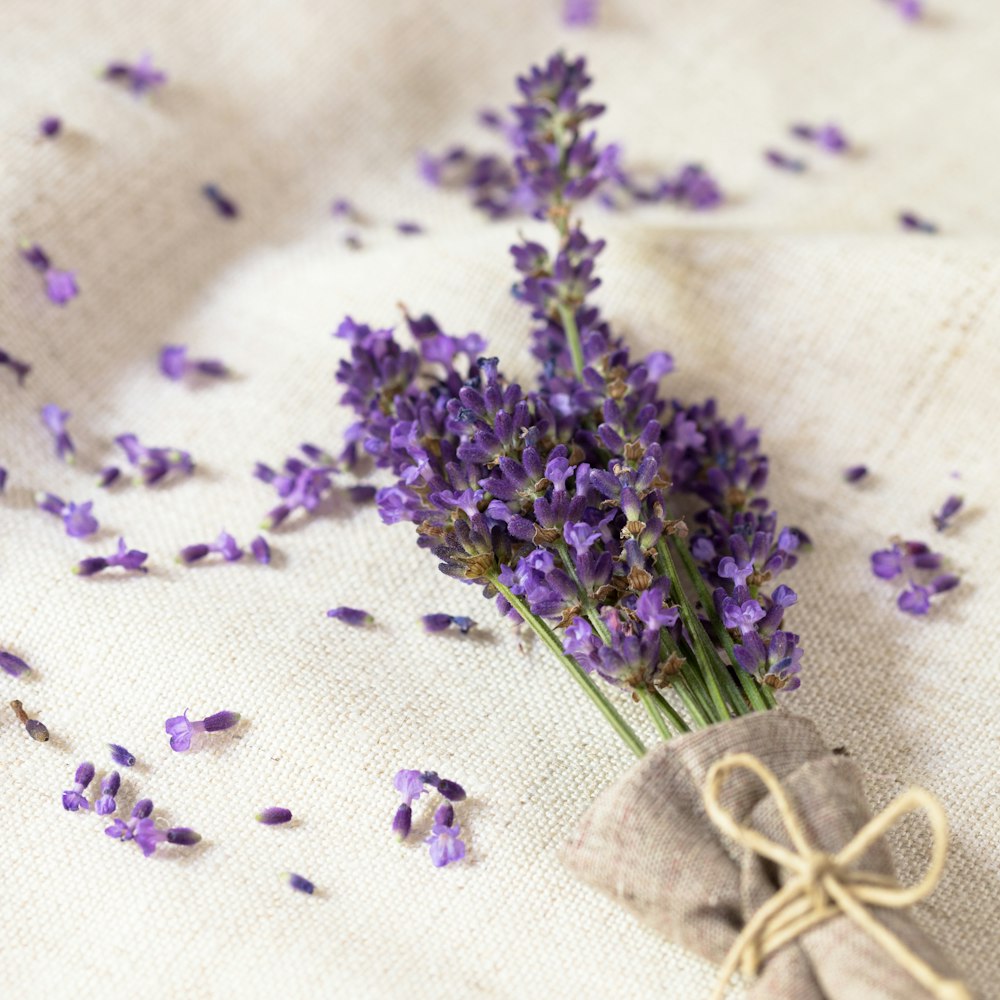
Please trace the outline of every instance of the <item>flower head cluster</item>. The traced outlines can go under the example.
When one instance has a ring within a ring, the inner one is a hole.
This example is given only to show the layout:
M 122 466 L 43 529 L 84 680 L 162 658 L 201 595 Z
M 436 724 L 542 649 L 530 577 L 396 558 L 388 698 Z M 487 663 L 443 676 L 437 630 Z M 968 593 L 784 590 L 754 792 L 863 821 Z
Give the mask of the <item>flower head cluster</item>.
M 43 249 L 37 245 L 26 245 L 21 252 L 22 257 L 37 271 L 43 275 L 45 283 L 46 294 L 50 301 L 59 306 L 64 306 L 79 293 L 74 272 L 57 269 L 52 266 L 50 259 Z
M 82 560 L 72 569 L 75 574 L 83 576 L 91 576 L 113 567 L 118 567 L 124 570 L 145 573 L 149 570 L 143 565 L 148 557 L 146 552 L 127 548 L 124 538 L 119 537 L 117 551 L 105 557 L 89 557 Z
M 888 581 L 902 580 L 906 586 L 897 596 L 897 606 L 904 612 L 915 615 L 924 615 L 930 610 L 932 598 L 957 587 L 960 582 L 959 577 L 948 573 L 937 573 L 943 563 L 941 555 L 930 550 L 928 544 L 918 541 L 893 540 L 890 548 L 877 551 L 871 555 L 871 568 L 874 575 Z
M 237 725 L 241 717 L 238 713 L 230 711 L 220 711 L 202 720 L 189 720 L 186 711 L 182 715 L 167 719 L 165 723 L 165 731 L 169 736 L 170 748 L 176 752 L 183 752 L 190 749 L 194 733 L 214 733 L 230 729 Z
M 60 517 L 63 521 L 67 535 L 77 538 L 87 537 L 95 533 L 99 527 L 99 523 L 91 512 L 94 503 L 90 501 L 79 504 L 72 502 L 67 503 L 57 496 L 50 493 L 39 493 L 36 497 L 36 503 L 40 509 Z
M 215 359 L 193 359 L 188 357 L 188 347 L 180 345 L 169 345 L 162 348 L 159 358 L 159 366 L 161 373 L 171 380 L 179 381 L 187 375 L 201 375 L 216 378 L 225 377 L 229 372 L 223 362 Z
M 464 790 L 457 782 L 440 778 L 437 772 L 402 769 L 394 776 L 394 786 L 403 798 L 392 821 L 392 829 L 401 842 L 409 836 L 412 823 L 412 803 L 422 795 L 428 788 L 436 790 L 446 801 L 436 811 L 430 835 L 425 841 L 429 846 L 432 863 L 439 868 L 465 857 L 465 846 L 460 837 L 461 829 L 455 818 L 452 803 L 462 801 L 467 797 Z

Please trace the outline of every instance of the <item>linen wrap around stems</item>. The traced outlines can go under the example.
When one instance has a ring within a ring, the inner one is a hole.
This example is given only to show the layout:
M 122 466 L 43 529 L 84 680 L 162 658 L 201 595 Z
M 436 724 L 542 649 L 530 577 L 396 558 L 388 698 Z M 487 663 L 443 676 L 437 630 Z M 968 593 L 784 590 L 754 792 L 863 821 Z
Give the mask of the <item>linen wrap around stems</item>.
M 775 864 L 748 850 L 737 853 L 705 813 L 702 793 L 710 767 L 728 753 L 752 753 L 777 776 L 798 817 L 808 841 L 817 849 L 835 855 L 871 817 L 858 769 L 849 758 L 830 754 L 810 720 L 778 711 L 754 714 L 678 737 L 652 750 L 599 796 L 584 815 L 562 858 L 574 875 L 607 894 L 664 937 L 720 965 L 746 921 L 787 881 Z M 923 1000 L 932 996 L 843 913 L 810 929 L 767 959 L 746 994 L 755 1000 Z M 737 769 L 728 774 L 719 802 L 738 824 L 749 825 L 778 844 L 793 848 L 773 797 L 753 772 Z M 921 930 L 910 911 L 872 907 L 874 917 L 945 978 L 960 978 L 949 957 Z M 893 865 L 885 841 L 876 841 L 857 862 L 858 869 L 893 877 Z

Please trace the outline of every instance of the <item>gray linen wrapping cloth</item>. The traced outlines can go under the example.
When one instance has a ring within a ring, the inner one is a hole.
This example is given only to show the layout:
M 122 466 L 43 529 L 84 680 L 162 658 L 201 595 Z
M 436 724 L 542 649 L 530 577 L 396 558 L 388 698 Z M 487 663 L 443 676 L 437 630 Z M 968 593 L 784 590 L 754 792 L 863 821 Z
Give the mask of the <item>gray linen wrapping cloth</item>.
M 727 754 L 745 752 L 757 756 L 780 780 L 814 848 L 836 854 L 871 817 L 857 768 L 850 759 L 830 753 L 811 721 L 779 711 L 751 715 L 676 738 L 654 749 L 600 795 L 584 815 L 572 840 L 564 849 L 563 860 L 574 875 L 612 897 L 664 937 L 720 965 L 744 924 L 784 883 L 783 875 L 771 861 L 728 843 L 704 812 L 702 792 L 709 767 Z M 767 959 L 747 992 L 755 1000 L 921 1000 L 931 995 L 847 917 L 839 915 L 808 931 Z M 750 825 L 780 845 L 792 847 L 773 800 L 758 777 L 739 769 L 728 776 L 720 801 L 738 823 Z M 947 978 L 958 978 L 950 959 L 922 931 L 909 911 L 874 908 L 870 911 L 911 950 Z M 890 876 L 894 874 L 887 844 L 880 840 L 858 861 L 857 868 Z

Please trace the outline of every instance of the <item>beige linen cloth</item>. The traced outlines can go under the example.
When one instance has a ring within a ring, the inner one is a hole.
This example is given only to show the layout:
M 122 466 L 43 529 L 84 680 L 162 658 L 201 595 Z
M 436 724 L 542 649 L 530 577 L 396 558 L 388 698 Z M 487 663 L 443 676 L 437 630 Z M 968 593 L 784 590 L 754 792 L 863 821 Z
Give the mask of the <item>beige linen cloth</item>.
M 24 390 L 0 370 L 0 461 L 11 473 L 0 507 L 0 644 L 34 664 L 32 679 L 0 682 L 53 732 L 49 745 L 32 744 L 5 707 L 0 713 L 0 991 L 4 996 L 701 998 L 711 990 L 714 968 L 660 939 L 562 869 L 556 852 L 592 798 L 632 759 L 546 655 L 499 624 L 477 593 L 441 576 L 405 526 L 383 528 L 374 510 L 347 505 L 274 534 L 275 564 L 176 566 L 176 550 L 227 529 L 247 544 L 273 495 L 249 475 L 255 460 L 277 463 L 303 440 L 333 446 L 347 422 L 331 374 L 344 346 L 328 336 L 345 313 L 381 324 L 397 322 L 396 302 L 433 311 L 451 332 L 483 331 L 510 371 L 529 378 L 525 314 L 510 297 L 506 252 L 517 223 L 486 223 L 459 196 L 427 189 L 414 174 L 417 148 L 476 138 L 473 112 L 511 99 L 513 75 L 560 45 L 588 54 L 608 113 L 602 134 L 623 143 L 633 163 L 669 168 L 698 159 L 715 171 L 732 198 L 724 210 L 699 216 L 663 206 L 614 216 L 592 209 L 589 229 L 609 237 L 599 303 L 638 350 L 668 347 L 679 363 L 670 388 L 690 401 L 712 394 L 762 428 L 774 464 L 770 494 L 786 520 L 807 528 L 817 544 L 789 579 L 802 598 L 790 617 L 808 652 L 796 708 L 862 767 L 875 810 L 912 782 L 933 790 L 947 805 L 954 833 L 945 880 L 918 913 L 984 997 L 1000 996 L 996 558 L 1000 529 L 996 459 L 1000 253 L 996 123 L 1000 109 L 1000 8 L 986 0 L 930 0 L 927 22 L 908 27 L 883 0 L 606 2 L 599 27 L 570 32 L 552 2 L 91 2 L 7 0 L 0 7 L 0 346 L 35 366 Z M 58 800 L 81 759 L 108 768 L 107 741 L 130 747 L 141 763 L 124 777 L 123 804 L 147 794 L 170 822 L 197 828 L 205 842 L 151 859 L 102 835 L 96 816 L 64 813 Z M 899 614 L 890 587 L 870 576 L 867 555 L 892 535 L 931 537 L 929 514 L 950 491 L 966 494 L 968 507 L 938 544 L 965 582 L 922 621 Z M 435 871 L 418 837 L 400 848 L 389 833 L 397 768 L 435 768 L 471 792 L 459 815 L 469 842 L 466 863 Z M 191 449 L 198 474 L 164 488 L 96 491 L 90 474 L 111 458 L 114 435 Z M 154 361 L 165 342 L 226 360 L 237 376 L 200 390 L 164 380 Z M 187 708 L 198 718 L 226 707 L 246 721 L 185 756 L 169 751 L 162 720 Z M 167 87 L 142 102 L 96 77 L 107 60 L 136 58 L 147 47 L 171 77 Z M 149 577 L 77 579 L 68 572 L 74 560 L 112 548 L 117 534 L 150 553 Z M 39 241 L 60 267 L 75 269 L 83 294 L 63 310 L 49 304 L 15 244 Z M 36 489 L 96 502 L 102 537 L 80 543 L 32 505 Z M 848 131 L 859 153 L 842 159 L 793 145 L 787 124 L 834 119 Z M 78 467 L 58 464 L 37 413 L 49 401 L 72 411 Z M 928 835 L 912 820 L 891 838 L 903 878 L 923 870 Z M 470 637 L 423 635 L 418 616 L 433 611 L 470 614 L 482 624 Z M 339 195 L 357 202 L 364 249 L 351 253 L 327 207 Z M 239 221 L 220 220 L 198 192 L 212 180 L 241 205 Z M 802 177 L 775 172 L 760 155 L 771 144 L 810 160 Z M 359 632 L 323 616 L 339 603 L 371 609 L 378 624 Z M 938 238 L 900 232 L 894 216 L 911 208 L 943 227 Z M 260 828 L 255 811 L 286 804 L 298 817 L 293 828 Z M 53 142 L 34 137 L 43 115 L 62 115 L 66 132 Z M 294 894 L 279 877 L 289 869 L 315 881 L 316 897 Z M 841 468 L 863 461 L 874 473 L 859 489 L 841 482 Z M 392 226 L 405 217 L 425 224 L 427 235 L 404 239 Z

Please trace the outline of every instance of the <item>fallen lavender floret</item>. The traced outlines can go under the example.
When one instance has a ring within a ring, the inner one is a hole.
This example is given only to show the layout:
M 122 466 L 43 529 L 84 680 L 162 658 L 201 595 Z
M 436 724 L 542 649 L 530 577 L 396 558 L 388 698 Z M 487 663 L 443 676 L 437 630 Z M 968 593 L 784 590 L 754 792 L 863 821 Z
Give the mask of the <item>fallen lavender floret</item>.
M 354 221 L 357 221 L 357 213 L 352 203 L 346 198 L 340 197 L 331 202 L 331 213 L 334 217 L 343 218 Z
M 135 434 L 127 433 L 114 438 L 115 442 L 122 450 L 131 464 L 138 472 L 139 480 L 148 486 L 155 484 L 174 471 L 187 475 L 194 471 L 194 463 L 189 452 L 174 448 L 150 447 L 143 445 Z
M 201 835 L 189 828 L 183 827 L 175 827 L 164 830 L 157 827 L 154 819 L 150 818 L 139 819 L 132 833 L 133 838 L 146 857 L 152 856 L 160 845 L 164 843 L 181 846 L 193 846 L 202 840 Z
M 143 52 L 137 62 L 133 64 L 119 61 L 110 63 L 105 69 L 103 76 L 106 80 L 125 83 L 133 94 L 138 97 L 145 93 L 165 84 L 167 80 L 166 74 L 153 66 L 151 54 L 147 52 Z
M 821 126 L 815 127 L 804 124 L 793 125 L 790 129 L 792 135 L 815 143 L 819 147 L 831 153 L 841 153 L 849 150 L 849 144 L 842 130 L 836 124 L 831 123 Z
M 62 793 L 62 804 L 64 809 L 68 811 L 89 810 L 90 805 L 83 793 L 94 777 L 95 771 L 93 764 L 89 762 L 83 762 L 76 769 L 73 788 Z
M 187 546 L 182 549 L 178 556 L 178 561 L 187 564 L 191 564 L 202 559 L 212 553 L 218 553 L 228 562 L 238 561 L 243 557 L 244 551 L 236 542 L 233 536 L 223 530 L 213 543 L 200 543 Z
M 909 211 L 906 211 L 899 214 L 898 219 L 903 228 L 912 231 L 921 232 L 927 234 L 936 234 L 939 228 L 934 224 Z
M 19 385 L 23 385 L 25 378 L 32 369 L 30 365 L 15 358 L 4 350 L 0 349 L 0 366 L 4 366 L 8 367 L 15 373 Z
M 256 821 L 264 825 L 280 825 L 290 822 L 292 818 L 292 813 L 289 809 L 282 807 L 268 807 L 256 815 Z
M 937 574 L 928 582 L 920 583 L 918 579 L 941 568 L 942 557 L 923 542 L 894 539 L 891 548 L 874 552 L 871 557 L 871 567 L 874 575 L 884 580 L 894 580 L 899 577 L 905 577 L 906 585 L 897 597 L 897 606 L 904 612 L 915 615 L 924 615 L 930 611 L 932 597 L 957 587 L 961 580 L 953 574 Z
M 311 881 L 302 876 L 295 873 L 287 873 L 288 883 L 292 889 L 310 895 L 314 893 L 315 887 Z
M 596 24 L 598 12 L 598 0 L 564 0 L 562 16 L 564 24 L 570 27 L 584 27 Z
M 159 369 L 167 377 L 175 381 L 180 380 L 187 374 L 198 374 L 216 378 L 225 377 L 229 372 L 223 362 L 213 359 L 188 359 L 188 347 L 179 345 L 169 345 L 162 348 L 159 358 Z
M 127 767 L 133 767 L 136 763 L 136 757 L 124 747 L 117 744 L 108 744 L 112 760 L 119 765 Z
M 56 116 L 46 116 L 39 124 L 39 131 L 42 136 L 46 138 L 54 138 L 59 134 L 62 128 L 62 120 Z
M 114 566 L 139 573 L 147 573 L 148 569 L 143 564 L 148 557 L 146 553 L 126 547 L 124 538 L 118 538 L 118 551 L 108 556 L 92 556 L 87 559 L 81 559 L 73 568 L 73 572 L 80 576 L 92 576 Z
M 869 471 L 866 465 L 857 465 L 846 468 L 843 474 L 845 481 L 849 483 L 857 483 L 866 477 Z
M 477 623 L 468 616 L 454 616 L 442 613 L 423 615 L 422 620 L 425 630 L 430 633 L 442 632 L 454 625 L 463 635 L 468 633 Z
M 21 658 L 7 651 L 0 650 L 0 669 L 12 677 L 19 677 L 30 670 L 29 665 Z
M 66 532 L 70 537 L 81 538 L 89 536 L 98 531 L 99 523 L 91 513 L 93 504 L 91 500 L 81 504 L 71 502 L 67 503 L 57 496 L 50 493 L 38 493 L 35 498 L 38 508 L 61 518 L 64 524 Z
M 432 863 L 436 867 L 442 867 L 465 858 L 466 850 L 464 842 L 460 839 L 461 827 L 455 820 L 453 807 L 445 803 L 436 811 L 434 824 L 430 835 L 426 838 Z
M 57 457 L 66 462 L 72 462 L 75 458 L 75 447 L 71 438 L 66 429 L 66 425 L 71 416 L 69 412 L 63 410 L 56 405 L 50 403 L 42 407 L 41 414 L 42 421 L 53 437 Z
M 928 613 L 931 606 L 931 598 L 938 594 L 951 590 L 959 584 L 960 580 L 957 576 L 950 574 L 941 574 L 930 581 L 926 586 L 912 582 L 897 596 L 897 605 L 901 610 L 910 614 L 921 615 Z
M 932 520 L 938 532 L 942 532 L 950 526 L 951 520 L 964 506 L 964 499 L 956 495 L 950 495 L 945 501 L 941 509 L 938 513 L 932 514 Z
M 369 612 L 344 606 L 341 606 L 327 611 L 325 616 L 342 621 L 346 624 L 357 627 L 370 625 L 374 622 L 374 618 Z
M 214 207 L 221 217 L 231 219 L 238 217 L 239 210 L 235 202 L 221 191 L 218 185 L 209 182 L 202 187 L 202 193 Z
M 271 550 L 269 544 L 262 536 L 258 535 L 251 541 L 250 546 L 251 552 L 255 560 L 260 564 L 268 565 L 271 560 Z
M 0 495 L 4 492 L 6 485 L 8 477 L 8 470 L 4 467 L 0 465 Z
M 401 235 L 416 235 L 423 234 L 425 230 L 421 224 L 411 221 L 403 221 L 396 222 L 395 228 Z
M 261 526 L 265 530 L 272 530 L 284 522 L 291 514 L 300 509 L 312 514 L 333 489 L 333 476 L 337 471 L 330 457 L 326 452 L 311 445 L 302 445 L 302 451 L 311 460 L 307 461 L 294 456 L 285 459 L 281 473 L 260 462 L 256 463 L 253 475 L 274 488 L 282 502 L 270 511 Z M 321 456 L 317 465 L 317 456 Z
M 235 726 L 240 720 L 241 716 L 237 713 L 230 711 L 223 711 L 215 713 L 199 721 L 188 720 L 186 711 L 181 716 L 168 718 L 165 723 L 165 731 L 170 737 L 170 747 L 176 752 L 186 752 L 190 747 L 194 733 L 218 732 L 227 730 Z
M 124 841 L 134 839 L 135 831 L 139 822 L 149 817 L 153 808 L 153 802 L 149 799 L 141 799 L 135 803 L 129 820 L 116 819 L 104 831 L 106 835 Z
M 791 157 L 776 149 L 768 149 L 764 151 L 764 156 L 767 162 L 776 167 L 786 171 L 799 173 L 804 172 L 807 168 L 807 164 L 802 160 Z
M 116 466 L 107 466 L 101 469 L 97 482 L 98 488 L 108 488 L 121 477 L 121 469 Z
M 74 272 L 57 269 L 52 266 L 48 256 L 41 247 L 37 245 L 24 245 L 21 252 L 22 257 L 38 271 L 43 274 L 46 288 L 46 294 L 50 301 L 57 305 L 63 306 L 79 293 Z
M 101 780 L 101 795 L 95 803 L 95 810 L 98 815 L 112 815 L 117 809 L 116 797 L 120 788 L 121 781 L 120 774 L 116 771 L 112 771 Z

